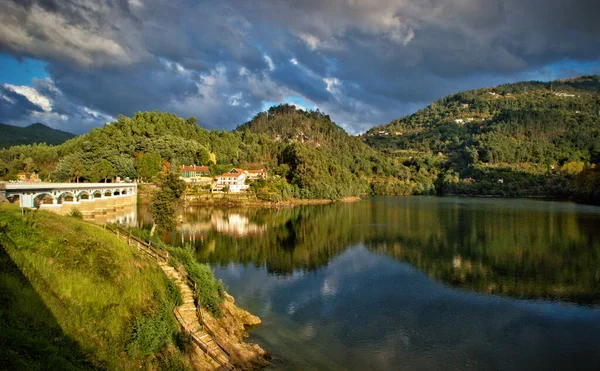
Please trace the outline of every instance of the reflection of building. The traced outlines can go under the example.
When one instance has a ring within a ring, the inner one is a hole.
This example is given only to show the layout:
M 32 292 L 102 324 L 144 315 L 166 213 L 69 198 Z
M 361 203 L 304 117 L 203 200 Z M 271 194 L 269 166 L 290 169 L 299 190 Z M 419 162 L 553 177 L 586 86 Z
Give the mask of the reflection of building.
M 201 221 L 183 224 L 180 229 L 182 233 L 182 239 L 184 235 L 191 239 L 198 237 L 202 239 L 206 235 L 213 229 L 220 233 L 238 236 L 243 236 L 261 233 L 267 230 L 265 225 L 260 225 L 250 222 L 249 218 L 240 214 L 229 214 L 225 215 L 220 212 L 214 212 L 210 217 L 210 221 Z
M 225 173 L 217 177 L 217 183 L 212 187 L 211 191 L 216 192 L 222 192 L 227 191 L 230 193 L 236 193 L 246 191 L 249 187 L 246 183 L 247 176 L 244 170 L 235 168 L 226 173 Z
M 233 214 L 222 216 L 214 213 L 211 219 L 214 226 L 217 231 L 226 234 L 232 234 L 238 236 L 245 236 L 251 234 L 260 233 L 266 230 L 266 226 L 261 226 L 250 222 L 247 217 L 239 214 Z
M 209 182 L 211 178 L 207 178 L 210 172 L 208 166 L 190 165 L 185 165 L 180 167 L 181 177 L 184 181 L 193 183 L 200 182 Z

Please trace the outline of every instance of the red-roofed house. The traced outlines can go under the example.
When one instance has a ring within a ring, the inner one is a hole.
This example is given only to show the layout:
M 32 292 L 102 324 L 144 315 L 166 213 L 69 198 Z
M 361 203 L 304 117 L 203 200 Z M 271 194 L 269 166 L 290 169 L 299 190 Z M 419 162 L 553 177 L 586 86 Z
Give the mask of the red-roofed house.
M 228 172 L 221 175 L 217 177 L 217 183 L 212 187 L 211 191 L 215 192 L 222 192 L 227 186 L 228 192 L 233 193 L 237 193 L 248 190 L 249 186 L 245 183 L 247 176 L 244 170 L 234 168 Z
M 202 177 L 209 175 L 210 171 L 208 166 L 193 165 L 184 165 L 180 167 L 181 177 L 184 181 L 193 183 L 200 182 Z
M 253 170 L 249 170 L 245 171 L 247 172 L 248 179 L 253 180 L 262 179 L 266 179 L 267 177 L 267 170 L 263 168 L 261 169 Z

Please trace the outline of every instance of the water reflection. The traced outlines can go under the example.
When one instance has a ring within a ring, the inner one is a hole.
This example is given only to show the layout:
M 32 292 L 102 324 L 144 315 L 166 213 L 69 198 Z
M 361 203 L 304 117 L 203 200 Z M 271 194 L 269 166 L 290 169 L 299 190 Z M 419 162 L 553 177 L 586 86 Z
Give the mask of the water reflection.
M 516 200 L 411 197 L 407 198 L 376 198 L 356 203 L 301 207 L 280 210 L 188 208 L 182 212 L 183 231 L 164 236 L 173 243 L 195 245 L 198 260 L 209 262 L 240 305 L 261 317 L 264 324 L 252 332 L 252 338 L 275 355 L 275 369 L 528 369 L 600 369 L 600 208 L 563 203 Z
M 136 226 L 138 221 L 138 209 L 137 205 L 129 205 L 121 208 L 115 209 L 100 209 L 96 212 L 92 213 L 89 219 L 98 224 L 109 223 L 117 223 L 129 226 Z
M 593 304 L 600 303 L 600 226 L 600 209 L 573 204 L 522 200 L 497 200 L 450 198 L 411 197 L 407 198 L 377 198 L 356 203 L 301 207 L 280 210 L 187 208 L 183 214 L 184 223 L 181 232 L 165 236 L 173 243 L 191 243 L 196 246 L 198 259 L 223 266 L 233 263 L 263 267 L 271 274 L 291 275 L 296 271 L 311 271 L 324 266 L 350 246 L 361 244 L 370 250 L 406 262 L 419 269 L 435 280 L 463 288 L 485 293 L 498 293 L 523 298 L 548 298 Z
M 326 266 L 311 272 L 296 271 L 290 276 L 272 276 L 262 268 L 237 264 L 216 268 L 215 274 L 224 280 L 238 303 L 263 318 L 263 325 L 253 331 L 252 338 L 276 355 L 275 369 L 366 369 L 370 370 L 411 369 L 521 369 L 534 370 L 561 369 L 597 369 L 600 364 L 600 312 L 577 306 L 538 301 L 524 301 L 471 293 L 435 283 L 419 270 L 361 246 L 349 247 Z

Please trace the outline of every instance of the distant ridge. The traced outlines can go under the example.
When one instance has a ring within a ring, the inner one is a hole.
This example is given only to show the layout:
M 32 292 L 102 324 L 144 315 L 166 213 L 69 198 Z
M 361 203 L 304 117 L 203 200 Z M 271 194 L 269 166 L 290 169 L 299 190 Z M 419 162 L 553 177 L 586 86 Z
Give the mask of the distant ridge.
M 45 143 L 51 145 L 57 145 L 77 136 L 71 133 L 51 128 L 41 123 L 35 123 L 26 127 L 21 127 L 4 124 L 0 124 L 0 148 L 6 148 L 17 145 L 24 145 L 36 143 Z

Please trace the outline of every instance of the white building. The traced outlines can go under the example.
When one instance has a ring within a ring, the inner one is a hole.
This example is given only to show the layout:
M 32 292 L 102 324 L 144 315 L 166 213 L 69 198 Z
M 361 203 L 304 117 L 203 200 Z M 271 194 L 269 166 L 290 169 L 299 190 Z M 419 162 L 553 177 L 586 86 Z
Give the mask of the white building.
M 211 192 L 223 192 L 227 188 L 229 193 L 237 193 L 246 191 L 249 187 L 246 183 L 247 176 L 244 170 L 235 168 L 226 173 L 225 173 L 217 177 L 217 183 L 212 187 Z

